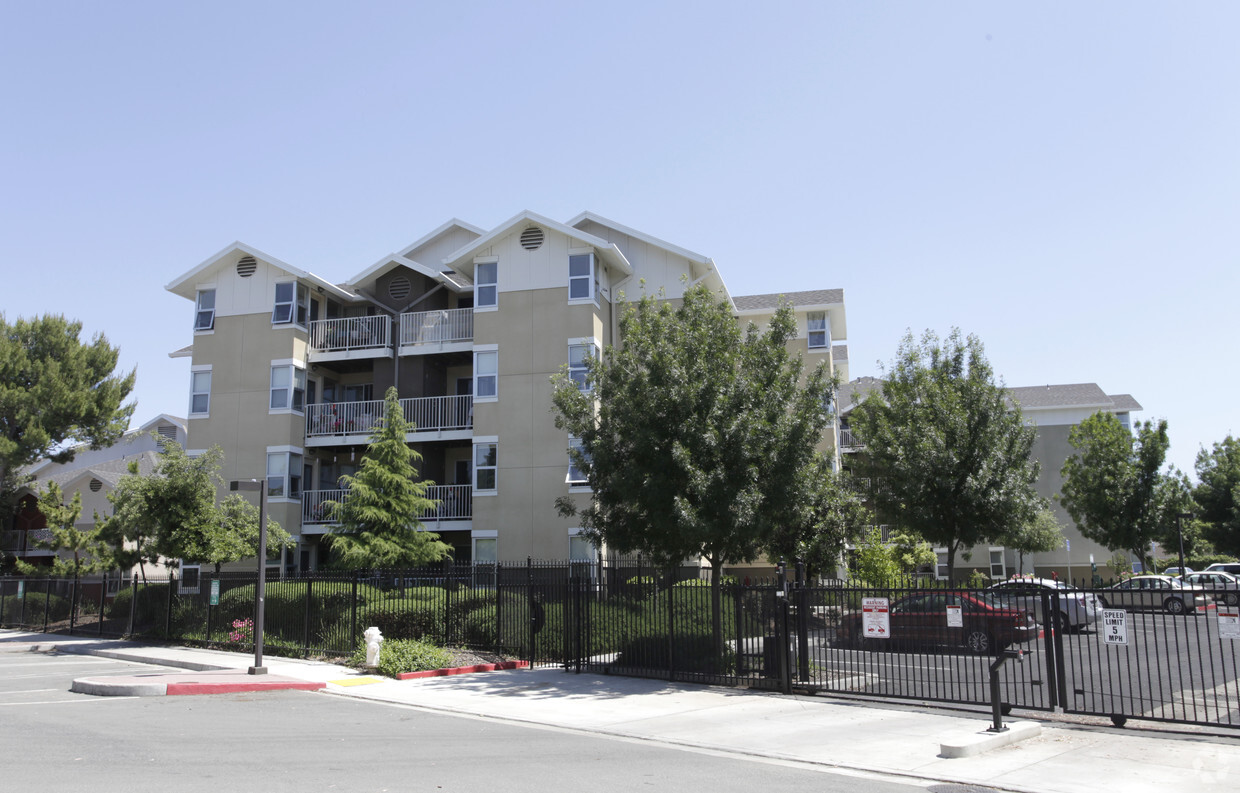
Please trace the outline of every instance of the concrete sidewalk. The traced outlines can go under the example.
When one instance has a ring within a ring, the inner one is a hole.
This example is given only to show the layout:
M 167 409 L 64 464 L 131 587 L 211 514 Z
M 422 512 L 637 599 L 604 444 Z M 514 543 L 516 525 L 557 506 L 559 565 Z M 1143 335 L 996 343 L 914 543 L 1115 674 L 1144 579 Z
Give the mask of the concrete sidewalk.
M 967 741 L 989 727 L 989 715 L 827 696 L 791 696 L 642 679 L 567 673 L 557 669 L 522 670 L 400 681 L 377 678 L 331 664 L 271 658 L 271 675 L 324 684 L 325 693 L 468 716 L 572 730 L 704 751 L 903 777 L 1042 793 L 1096 793 L 1101 790 L 1149 791 L 1187 788 L 1196 791 L 1231 790 L 1240 774 L 1240 737 L 1165 731 L 1134 721 L 1125 729 L 1044 719 L 1022 720 L 1040 730 L 1037 736 L 971 757 L 945 758 L 944 744 Z M 253 663 L 252 656 L 192 649 L 0 632 L 0 650 L 54 645 L 60 652 L 79 652 L 183 668 L 241 670 Z

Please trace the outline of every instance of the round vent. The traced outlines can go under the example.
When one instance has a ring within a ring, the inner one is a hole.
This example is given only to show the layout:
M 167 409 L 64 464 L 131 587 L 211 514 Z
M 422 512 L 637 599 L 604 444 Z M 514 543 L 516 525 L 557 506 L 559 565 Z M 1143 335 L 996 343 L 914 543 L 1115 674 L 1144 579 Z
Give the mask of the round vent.
M 536 250 L 544 243 L 544 231 L 535 225 L 524 230 L 520 237 L 520 244 L 527 250 Z
M 256 272 L 257 264 L 255 257 L 251 256 L 244 256 L 237 262 L 236 269 L 238 276 L 245 278 L 251 277 Z
M 102 482 L 97 479 L 92 479 L 89 484 L 89 487 L 92 492 L 99 492 L 102 487 Z
M 391 298 L 395 300 L 402 301 L 408 298 L 412 290 L 412 286 L 408 277 L 401 275 L 395 277 L 389 282 L 388 293 Z

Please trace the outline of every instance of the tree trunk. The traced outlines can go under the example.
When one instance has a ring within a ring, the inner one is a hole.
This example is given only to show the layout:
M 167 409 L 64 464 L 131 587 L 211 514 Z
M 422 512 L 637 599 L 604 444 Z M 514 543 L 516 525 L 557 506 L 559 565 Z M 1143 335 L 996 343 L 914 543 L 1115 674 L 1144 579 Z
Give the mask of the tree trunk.
M 723 560 L 718 558 L 711 558 L 711 565 L 712 576 L 711 585 L 711 612 L 713 645 L 717 660 L 722 659 L 724 651 L 724 640 L 722 620 L 722 601 L 721 582 Z

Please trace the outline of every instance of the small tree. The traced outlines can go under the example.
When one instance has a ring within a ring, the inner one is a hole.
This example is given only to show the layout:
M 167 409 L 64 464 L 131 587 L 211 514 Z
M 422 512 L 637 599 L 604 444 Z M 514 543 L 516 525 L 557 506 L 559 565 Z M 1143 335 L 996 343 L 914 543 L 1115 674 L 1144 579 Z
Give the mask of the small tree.
M 1037 511 L 1032 519 L 1020 524 L 1000 540 L 1006 546 L 1016 549 L 1018 553 L 1018 572 L 1024 573 L 1023 560 L 1025 553 L 1045 553 L 1064 547 L 1065 539 L 1061 525 L 1052 510 L 1048 506 Z
M 1030 455 L 1035 431 L 1023 424 L 1019 408 L 1008 403 L 1004 388 L 996 382 L 980 341 L 974 335 L 964 339 L 956 328 L 944 342 L 928 330 L 919 344 L 906 334 L 881 393 L 854 407 L 849 423 L 866 446 L 865 459 L 880 514 L 948 551 L 948 576 L 953 577 L 956 552 L 1005 534 L 1033 516 L 1040 502 L 1033 488 L 1040 468 Z
M 933 567 L 938 561 L 932 545 L 921 538 L 903 531 L 897 531 L 888 536 L 894 561 L 902 574 L 910 576 L 915 574 L 925 567 Z
M 88 344 L 80 341 L 82 323 L 68 321 L 62 316 L 49 315 L 29 320 L 19 318 L 11 325 L 0 314 L 0 518 L 11 511 L 16 488 L 23 484 L 17 474 L 18 469 L 48 455 L 58 463 L 73 459 L 75 442 L 89 444 L 91 448 L 100 448 L 115 442 L 127 428 L 134 406 L 121 404 L 132 390 L 136 374 L 132 371 L 126 375 L 114 375 L 119 353 L 100 333 Z
M 81 494 L 76 492 L 70 503 L 64 504 L 61 487 L 53 480 L 39 496 L 39 511 L 44 517 L 52 538 L 45 540 L 37 540 L 35 544 L 44 549 L 71 554 L 71 558 L 53 557 L 51 571 L 54 576 L 79 578 L 83 575 L 102 571 L 112 568 L 111 555 L 107 544 L 100 539 L 98 528 L 82 530 L 75 527 L 82 512 Z M 16 564 L 19 571 L 28 575 L 47 572 L 47 568 L 39 567 L 18 559 Z
M 1222 441 L 1214 444 L 1210 451 L 1202 449 L 1197 455 L 1195 468 L 1199 482 L 1195 490 L 1195 498 L 1204 527 L 1204 535 L 1219 552 L 1240 558 L 1240 441 L 1229 435 Z
M 222 452 L 217 446 L 192 458 L 179 445 L 169 444 L 164 447 L 151 473 L 146 476 L 141 475 L 136 462 L 130 463 L 129 472 L 108 496 L 114 513 L 102 523 L 101 534 L 115 546 L 114 556 L 121 566 L 138 565 L 145 581 L 145 564 L 164 559 L 213 564 L 218 574 L 221 565 L 256 555 L 258 547 L 258 509 L 238 493 L 231 494 L 219 505 L 215 499 L 223 481 L 220 475 Z M 291 545 L 293 540 L 276 522 L 268 519 L 268 546 L 274 549 Z
M 1100 411 L 1071 429 L 1068 442 L 1077 451 L 1065 461 L 1062 471 L 1064 481 L 1059 498 L 1083 535 L 1113 550 L 1122 549 L 1129 551 L 1139 559 L 1148 559 L 1151 541 L 1166 537 L 1169 526 L 1174 533 L 1174 511 L 1186 504 L 1184 483 L 1176 472 L 1160 473 L 1169 444 L 1166 421 L 1137 423 L 1133 434 L 1111 413 Z
M 554 378 L 555 425 L 581 440 L 581 450 L 570 452 L 594 493 L 590 504 L 581 510 L 569 497 L 556 501 L 562 515 L 575 516 L 589 538 L 622 553 L 642 553 L 667 570 L 688 559 L 705 558 L 712 569 L 712 624 L 716 648 L 722 649 L 722 606 L 720 584 L 724 564 L 753 560 L 780 526 L 797 525 L 806 483 L 804 477 L 827 419 L 825 407 L 835 387 L 821 364 L 802 381 L 802 362 L 788 351 L 788 343 L 797 333 L 791 306 L 781 305 L 764 332 L 751 322 L 743 335 L 729 304 L 700 285 L 686 290 L 679 307 L 648 295 L 625 311 L 620 321 L 623 345 L 587 362 L 587 393 L 564 371 Z
M 426 496 L 432 482 L 418 479 L 417 465 L 422 457 L 407 445 L 404 437 L 413 427 L 404 418 L 397 391 L 393 386 L 385 394 L 385 416 L 374 430 L 357 474 L 343 477 L 342 483 L 348 492 L 342 502 L 323 502 L 339 522 L 339 528 L 327 538 L 340 566 L 350 568 L 401 567 L 430 563 L 449 556 L 452 549 L 434 533 L 425 531 L 419 518 L 438 507 L 438 502 Z
M 893 585 L 902 572 L 890 545 L 883 540 L 879 527 L 873 527 L 856 548 L 849 576 L 856 581 L 873 586 L 888 586 Z
M 809 577 L 816 576 L 837 566 L 846 543 L 856 539 L 873 523 L 872 514 L 856 491 L 846 485 L 843 477 L 833 472 L 829 459 L 817 454 L 814 462 L 803 471 L 802 495 L 797 498 L 794 522 L 772 528 L 764 550 L 771 559 L 804 560 Z

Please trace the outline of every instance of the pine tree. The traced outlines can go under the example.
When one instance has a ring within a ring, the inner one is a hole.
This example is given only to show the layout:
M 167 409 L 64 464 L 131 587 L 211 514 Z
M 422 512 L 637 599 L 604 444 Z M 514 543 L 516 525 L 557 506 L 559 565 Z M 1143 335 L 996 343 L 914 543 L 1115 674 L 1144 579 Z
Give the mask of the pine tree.
M 450 555 L 452 547 L 440 541 L 438 535 L 424 530 L 420 517 L 435 509 L 439 502 L 426 497 L 431 481 L 417 479 L 421 456 L 406 444 L 405 436 L 414 426 L 404 418 L 397 391 L 393 386 L 385 394 L 385 416 L 372 433 L 369 446 L 355 475 L 342 477 L 342 483 L 347 492 L 342 502 L 324 502 L 339 523 L 339 528 L 327 538 L 340 566 L 353 569 L 414 566 L 440 560 Z
M 71 560 L 59 555 L 53 558 L 51 572 L 53 576 L 78 578 L 83 575 L 109 570 L 113 565 L 108 545 L 100 539 L 99 528 L 84 530 L 75 527 L 82 512 L 81 493 L 75 493 L 73 499 L 66 505 L 63 500 L 63 492 L 57 483 L 53 481 L 39 495 L 39 511 L 44 517 L 52 538 L 34 541 L 41 548 L 71 554 Z M 48 572 L 48 568 L 36 566 L 19 559 L 16 563 L 18 570 L 28 575 Z

